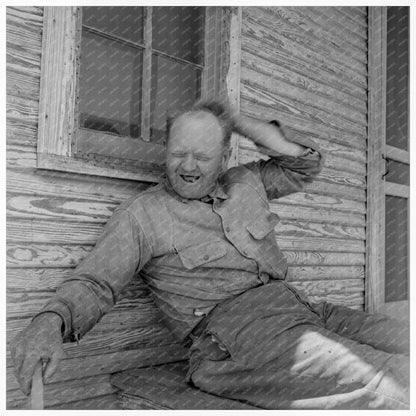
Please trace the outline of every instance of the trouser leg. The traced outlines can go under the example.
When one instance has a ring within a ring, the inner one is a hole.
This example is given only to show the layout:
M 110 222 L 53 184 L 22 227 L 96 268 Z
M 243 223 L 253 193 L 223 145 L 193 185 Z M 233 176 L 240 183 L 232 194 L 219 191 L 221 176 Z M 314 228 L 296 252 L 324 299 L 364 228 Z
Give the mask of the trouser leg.
M 318 313 L 328 330 L 338 333 L 341 336 L 350 338 L 356 341 L 370 345 L 377 349 L 391 353 L 408 354 L 410 349 L 409 332 L 409 326 L 405 323 L 381 314 L 369 314 L 365 312 L 354 310 L 344 306 L 323 302 L 312 306 Z
M 244 400 L 257 407 L 269 409 L 407 409 L 409 405 L 409 364 L 407 355 L 390 354 L 339 336 L 323 328 L 311 325 L 300 325 L 281 334 L 275 341 L 274 354 L 267 353 L 268 360 L 258 368 L 248 367 L 243 356 L 245 351 L 240 351 L 234 356 L 230 356 L 216 348 L 209 335 L 202 335 L 195 343 L 192 350 L 190 377 L 195 385 L 208 392 L 233 399 Z

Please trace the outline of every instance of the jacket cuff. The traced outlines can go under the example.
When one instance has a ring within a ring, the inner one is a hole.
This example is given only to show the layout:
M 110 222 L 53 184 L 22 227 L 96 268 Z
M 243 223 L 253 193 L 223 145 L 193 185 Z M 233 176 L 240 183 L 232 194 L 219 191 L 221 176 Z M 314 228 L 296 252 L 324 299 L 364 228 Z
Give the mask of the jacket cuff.
M 64 343 L 65 341 L 71 341 L 70 337 L 72 325 L 72 317 L 71 312 L 64 299 L 59 298 L 55 297 L 45 304 L 42 308 L 32 319 L 32 321 L 38 316 L 45 313 L 54 313 L 60 316 L 62 320 L 62 326 L 61 330 Z
M 282 130 L 281 124 L 276 120 L 272 120 L 268 123 L 277 127 L 285 137 L 289 141 L 300 145 L 306 148 L 304 152 L 298 157 L 303 157 L 312 154 L 319 153 L 322 157 L 322 152 L 318 145 L 314 141 L 310 139 L 305 137 L 301 137 L 297 136 L 293 138 L 289 138 L 284 134 L 284 130 Z M 261 146 L 258 146 L 260 152 L 272 157 L 275 156 L 288 156 L 281 153 L 275 152 Z

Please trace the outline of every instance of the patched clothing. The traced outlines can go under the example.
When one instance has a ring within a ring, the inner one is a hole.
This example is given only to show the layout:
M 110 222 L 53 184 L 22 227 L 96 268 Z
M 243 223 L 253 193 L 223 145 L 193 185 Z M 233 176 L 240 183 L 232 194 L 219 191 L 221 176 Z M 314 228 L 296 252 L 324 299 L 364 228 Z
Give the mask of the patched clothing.
M 230 169 L 221 177 L 208 202 L 182 199 L 172 190 L 167 181 L 149 189 L 125 202 L 117 209 L 107 224 L 94 249 L 75 270 L 74 275 L 57 289 L 57 295 L 41 310 L 58 312 L 64 320 L 65 339 L 78 339 L 90 329 L 102 315 L 110 310 L 122 290 L 134 275 L 139 272 L 149 287 L 167 325 L 179 339 L 184 340 L 198 322 L 218 304 L 251 288 L 267 283 L 271 279 L 284 279 L 287 271 L 287 263 L 277 244 L 274 230 L 278 230 L 279 217 L 270 211 L 268 201 L 301 190 L 306 182 L 311 182 L 322 168 L 322 157 L 312 140 L 297 140 L 306 147 L 302 156 L 294 157 L 275 153 L 267 160 L 261 160 Z
M 279 217 L 269 209 L 269 200 L 299 191 L 319 173 L 323 163 L 320 151 L 311 140 L 296 140 L 306 148 L 301 156 L 295 157 L 268 152 L 269 158 L 230 169 L 220 177 L 215 190 L 201 200 L 186 200 L 178 196 L 166 181 L 123 203 L 114 213 L 94 249 L 75 270 L 74 275 L 57 289 L 57 295 L 41 310 L 58 313 L 64 321 L 64 340 L 79 339 L 113 306 L 121 292 L 133 276 L 139 273 L 147 284 L 166 324 L 178 339 L 191 343 L 188 382 L 211 393 L 238 400 L 245 400 L 259 408 L 406 408 L 408 404 L 408 357 L 396 353 L 408 352 L 408 343 L 398 340 L 402 327 L 398 323 L 393 329 L 387 317 L 374 316 L 326 303 L 311 305 L 300 297 L 294 288 L 286 282 L 287 262 L 277 244 L 279 237 Z

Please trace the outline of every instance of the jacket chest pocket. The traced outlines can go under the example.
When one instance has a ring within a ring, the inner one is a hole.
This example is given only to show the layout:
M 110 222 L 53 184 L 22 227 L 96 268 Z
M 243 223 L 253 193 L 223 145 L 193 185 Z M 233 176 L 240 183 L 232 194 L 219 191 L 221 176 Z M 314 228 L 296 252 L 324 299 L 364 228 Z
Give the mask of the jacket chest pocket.
M 227 249 L 223 241 L 210 241 L 204 243 L 188 247 L 180 250 L 178 254 L 184 267 L 187 269 L 192 269 L 221 258 L 227 254 Z
M 267 215 L 260 215 L 252 222 L 247 225 L 246 228 L 249 233 L 254 240 L 259 241 L 265 239 L 265 237 L 273 231 L 280 220 L 277 214 L 270 213 Z

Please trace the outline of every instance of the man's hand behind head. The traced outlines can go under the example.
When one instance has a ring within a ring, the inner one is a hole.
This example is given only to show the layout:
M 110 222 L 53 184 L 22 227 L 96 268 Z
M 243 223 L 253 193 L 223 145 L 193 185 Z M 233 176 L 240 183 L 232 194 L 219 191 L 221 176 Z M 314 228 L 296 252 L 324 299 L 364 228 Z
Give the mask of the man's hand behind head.
M 60 361 L 64 355 L 63 344 L 61 332 L 62 320 L 59 315 L 52 313 L 44 313 L 35 318 L 30 325 L 17 336 L 10 345 L 10 349 L 15 368 L 15 375 L 20 384 L 21 389 L 27 396 L 30 392 L 32 378 L 37 364 L 40 360 L 47 365 L 44 367 L 43 378 L 46 382 L 56 370 Z

